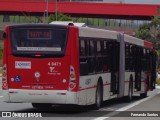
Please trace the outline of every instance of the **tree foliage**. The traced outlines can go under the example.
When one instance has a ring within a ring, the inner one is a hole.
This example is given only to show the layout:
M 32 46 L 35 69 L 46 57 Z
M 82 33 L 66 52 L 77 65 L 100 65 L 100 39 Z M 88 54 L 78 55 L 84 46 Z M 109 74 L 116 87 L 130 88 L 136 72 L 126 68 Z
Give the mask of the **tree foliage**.
M 72 21 L 72 18 L 69 16 L 68 15 L 64 15 L 64 14 L 58 12 L 57 14 L 55 13 L 55 14 L 50 14 L 50 16 L 49 16 L 49 23 L 54 21 Z M 58 15 L 56 16 L 56 15 Z M 57 17 L 57 18 L 56 18 Z
M 158 50 L 160 49 L 160 16 L 157 16 L 153 18 L 151 22 L 147 24 L 147 23 L 140 26 L 137 32 L 136 31 L 136 36 L 139 38 L 153 42 L 155 48 Z
M 147 39 L 151 37 L 150 32 L 150 28 L 148 24 L 144 24 L 140 26 L 136 34 L 137 37 L 142 39 L 146 39 L 147 37 Z

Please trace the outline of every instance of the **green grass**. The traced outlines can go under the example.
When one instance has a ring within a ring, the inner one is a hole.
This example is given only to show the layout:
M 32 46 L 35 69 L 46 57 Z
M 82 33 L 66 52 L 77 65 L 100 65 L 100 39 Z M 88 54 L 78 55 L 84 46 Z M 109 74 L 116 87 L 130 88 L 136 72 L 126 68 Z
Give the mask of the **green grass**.
M 3 48 L 3 40 L 0 40 L 0 48 Z

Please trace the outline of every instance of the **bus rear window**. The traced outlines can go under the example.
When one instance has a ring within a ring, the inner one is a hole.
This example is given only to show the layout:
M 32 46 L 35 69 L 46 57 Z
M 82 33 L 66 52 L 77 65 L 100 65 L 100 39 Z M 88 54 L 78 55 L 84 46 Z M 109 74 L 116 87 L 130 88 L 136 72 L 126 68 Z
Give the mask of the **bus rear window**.
M 59 54 L 64 54 L 67 40 L 67 33 L 68 33 L 66 29 L 62 29 L 54 28 L 56 29 L 50 28 L 12 28 L 11 31 L 11 42 L 12 50 L 13 54 L 38 54 L 36 53 L 45 54 L 54 54 L 52 53 Z

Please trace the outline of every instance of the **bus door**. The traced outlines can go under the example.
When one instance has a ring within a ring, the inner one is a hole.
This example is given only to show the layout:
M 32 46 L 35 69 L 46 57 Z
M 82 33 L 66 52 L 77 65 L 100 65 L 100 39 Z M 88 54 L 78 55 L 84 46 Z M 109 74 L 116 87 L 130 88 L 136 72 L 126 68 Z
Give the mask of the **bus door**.
M 111 77 L 111 87 L 110 92 L 111 90 L 112 94 L 118 94 L 119 92 L 119 64 L 120 50 L 120 46 L 119 42 L 113 41 L 115 42 L 111 42 L 109 43 L 109 47 L 110 55 L 109 53 L 110 57 L 110 63 Z
M 136 47 L 134 48 L 135 58 L 135 63 L 134 61 L 135 65 L 135 84 L 134 88 L 138 91 L 142 90 L 141 89 L 141 75 L 142 67 L 142 63 L 143 49 L 140 47 Z
M 156 52 L 154 51 L 150 53 L 151 59 L 151 75 L 150 88 L 149 86 L 150 90 L 156 89 L 155 88 L 155 84 L 156 80 L 155 82 L 156 78 Z

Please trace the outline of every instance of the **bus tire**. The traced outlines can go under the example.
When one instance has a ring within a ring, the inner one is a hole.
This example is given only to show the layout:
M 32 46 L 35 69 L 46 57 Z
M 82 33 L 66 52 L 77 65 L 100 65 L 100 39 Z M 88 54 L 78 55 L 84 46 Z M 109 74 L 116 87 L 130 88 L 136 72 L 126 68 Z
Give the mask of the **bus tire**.
M 146 84 L 146 88 L 145 92 L 140 94 L 140 98 L 146 98 L 147 96 L 147 92 L 149 89 L 149 76 L 147 76 Z
M 103 85 L 100 83 L 102 82 L 98 82 L 96 90 L 95 103 L 95 107 L 93 107 L 97 110 L 102 106 L 103 94 L 102 95 L 103 91 L 103 88 L 102 90 Z
M 141 93 L 140 96 L 142 98 L 146 98 L 147 96 L 147 92 L 143 93 Z
M 131 102 L 133 98 L 133 76 L 131 74 L 130 78 L 129 87 L 128 95 L 126 100 L 128 101 L 126 102 Z
M 32 103 L 32 106 L 35 108 L 45 108 L 52 107 L 52 105 L 48 103 Z

